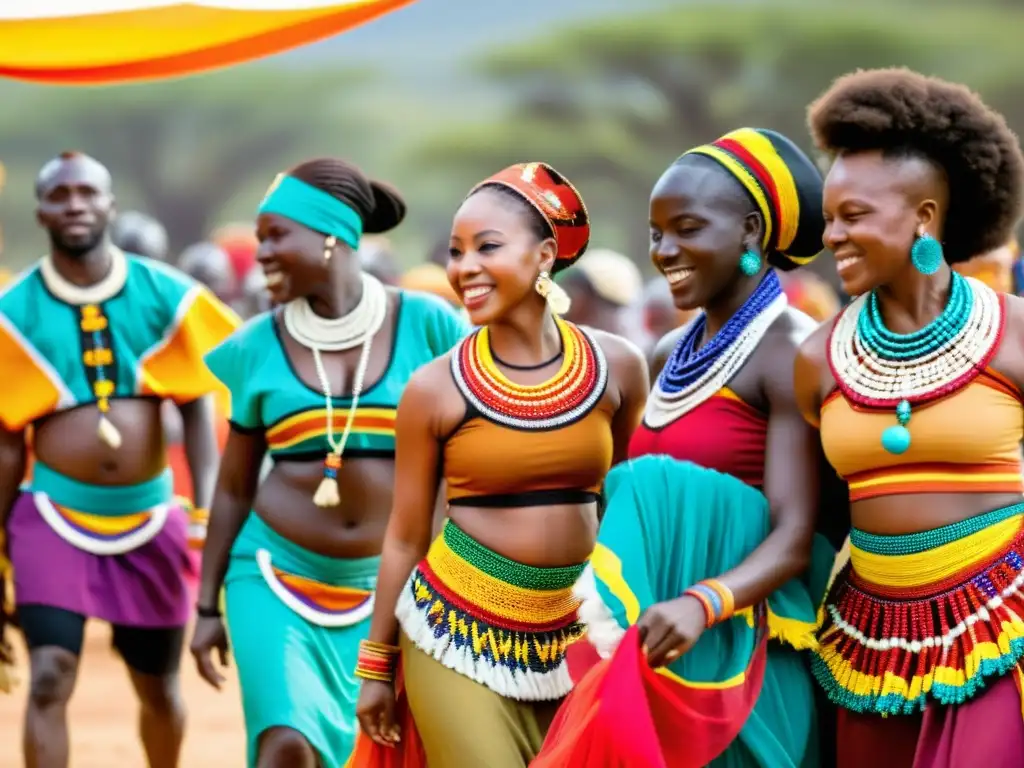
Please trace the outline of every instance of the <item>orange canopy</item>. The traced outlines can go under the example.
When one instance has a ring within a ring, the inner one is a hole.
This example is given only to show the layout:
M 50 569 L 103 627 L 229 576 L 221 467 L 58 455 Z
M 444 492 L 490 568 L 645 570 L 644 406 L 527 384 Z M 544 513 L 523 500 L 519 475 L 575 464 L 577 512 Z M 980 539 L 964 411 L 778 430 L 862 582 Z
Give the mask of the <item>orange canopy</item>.
M 158 0 L 90 0 L 87 11 L 65 16 L 68 3 L 55 0 L 37 0 L 33 3 L 0 3 L 0 77 L 57 85 L 101 85 L 176 77 L 216 69 L 261 58 L 335 35 L 416 1 L 412 0 L 229 0 L 199 0 L 193 3 L 162 2 Z

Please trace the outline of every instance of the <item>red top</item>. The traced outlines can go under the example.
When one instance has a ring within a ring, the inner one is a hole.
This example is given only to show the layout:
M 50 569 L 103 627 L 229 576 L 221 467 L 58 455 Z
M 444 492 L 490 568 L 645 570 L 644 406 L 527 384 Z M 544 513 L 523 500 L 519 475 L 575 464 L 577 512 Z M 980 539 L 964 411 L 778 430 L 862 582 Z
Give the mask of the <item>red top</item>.
M 724 388 L 709 399 L 678 419 L 659 429 L 654 429 L 642 423 L 633 434 L 629 447 L 629 457 L 634 458 L 645 455 L 668 455 L 677 460 L 686 461 L 733 476 L 758 489 L 763 486 L 768 420 L 767 416 L 743 401 L 728 388 Z

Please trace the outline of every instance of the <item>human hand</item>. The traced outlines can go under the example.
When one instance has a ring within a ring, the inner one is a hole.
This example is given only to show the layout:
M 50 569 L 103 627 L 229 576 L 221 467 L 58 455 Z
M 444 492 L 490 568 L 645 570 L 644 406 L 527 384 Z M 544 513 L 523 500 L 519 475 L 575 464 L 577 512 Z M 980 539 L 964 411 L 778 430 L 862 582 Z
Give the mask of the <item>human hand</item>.
M 392 747 L 400 741 L 400 729 L 395 721 L 396 695 L 393 683 L 375 680 L 363 680 L 356 710 L 361 729 L 376 743 L 385 747 Z
M 226 630 L 221 617 L 199 617 L 196 622 L 190 647 L 193 656 L 200 676 L 213 687 L 219 690 L 225 679 L 214 664 L 212 656 L 213 650 L 217 649 L 220 666 L 228 667 L 228 643 Z
M 685 653 L 695 644 L 706 629 L 707 618 L 703 605 L 697 598 L 687 595 L 656 604 L 648 608 L 640 618 L 637 625 L 644 652 L 651 667 L 657 668 L 673 661 Z

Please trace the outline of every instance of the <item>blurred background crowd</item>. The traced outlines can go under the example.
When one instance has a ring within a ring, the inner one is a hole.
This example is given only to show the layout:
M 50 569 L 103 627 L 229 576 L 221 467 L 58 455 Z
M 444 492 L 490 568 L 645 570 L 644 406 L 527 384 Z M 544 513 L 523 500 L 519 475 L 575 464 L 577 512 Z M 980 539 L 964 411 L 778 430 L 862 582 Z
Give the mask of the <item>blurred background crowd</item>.
M 805 105 L 837 75 L 861 67 L 903 65 L 971 85 L 1019 131 L 1024 130 L 1024 74 L 1024 4 L 1014 0 L 893 0 L 852 4 L 838 0 L 633 0 L 627 5 L 615 0 L 519 0 L 514 17 L 500 6 L 466 0 L 424 0 L 343 36 L 259 63 L 198 77 L 146 85 L 67 90 L 2 82 L 0 123 L 0 283 L 37 258 L 44 246 L 32 215 L 32 181 L 41 163 L 61 149 L 86 150 L 114 170 L 120 213 L 116 235 L 122 248 L 180 265 L 247 316 L 267 307 L 251 224 L 253 210 L 276 171 L 318 154 L 342 155 L 401 188 L 410 204 L 410 217 L 393 238 L 367 238 L 361 256 L 367 268 L 389 283 L 431 291 L 455 301 L 444 275 L 449 218 L 472 182 L 511 162 L 542 158 L 574 179 L 588 203 L 594 225 L 592 253 L 562 279 L 575 300 L 572 319 L 622 333 L 648 349 L 660 335 L 684 321 L 647 260 L 647 202 L 652 183 L 680 151 L 742 125 L 770 127 L 793 137 L 805 136 Z M 831 316 L 843 303 L 831 259 L 820 259 L 809 269 L 786 278 L 790 301 L 821 320 Z M 1014 242 L 966 268 L 1005 290 L 1024 291 L 1018 249 Z

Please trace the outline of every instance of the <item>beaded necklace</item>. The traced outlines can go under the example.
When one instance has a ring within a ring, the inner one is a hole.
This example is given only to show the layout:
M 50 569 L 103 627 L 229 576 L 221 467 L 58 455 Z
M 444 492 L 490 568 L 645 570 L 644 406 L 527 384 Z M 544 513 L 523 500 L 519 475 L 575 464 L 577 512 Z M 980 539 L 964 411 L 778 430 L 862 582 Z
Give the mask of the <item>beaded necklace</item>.
M 283 319 L 287 331 L 295 340 L 312 352 L 317 374 L 325 400 L 327 439 L 331 449 L 324 461 L 324 476 L 313 498 L 315 505 L 322 507 L 332 507 L 340 504 L 340 490 L 337 478 L 342 464 L 342 455 L 352 429 L 369 362 L 372 339 L 383 325 L 387 309 L 387 294 L 382 282 L 362 272 L 363 293 L 359 301 L 352 311 L 338 319 L 325 319 L 315 314 L 306 299 L 299 299 L 284 306 Z M 320 351 L 343 351 L 360 345 L 361 351 L 354 376 L 352 393 L 345 424 L 340 439 L 335 439 L 334 428 L 333 398 L 330 384 Z
M 90 286 L 78 286 L 65 279 L 58 271 L 49 254 L 40 260 L 40 275 L 47 289 L 58 299 L 76 308 L 79 314 L 78 322 L 86 372 L 99 412 L 97 435 L 105 444 L 116 450 L 122 445 L 122 434 L 109 419 L 110 401 L 117 389 L 115 358 L 109 320 L 103 312 L 103 303 L 120 293 L 127 281 L 128 273 L 127 257 L 120 249 L 110 247 L 111 264 L 107 275 Z
M 769 328 L 789 305 L 775 270 L 768 270 L 755 290 L 739 309 L 707 343 L 697 349 L 706 329 L 706 316 L 702 314 L 692 324 L 674 348 L 653 389 L 647 403 L 644 419 L 645 424 L 653 428 L 660 428 L 676 420 L 698 406 L 724 387 L 747 361 Z
M 608 368 L 603 352 L 586 331 L 556 316 L 555 321 L 560 333 L 564 352 L 559 370 L 548 380 L 536 385 L 521 385 L 511 381 L 500 371 L 491 352 L 488 327 L 482 328 L 463 340 L 452 355 L 451 366 L 454 379 L 463 396 L 483 417 L 500 424 L 522 430 L 545 430 L 561 427 L 580 419 L 595 406 L 604 393 L 608 378 Z
M 1002 297 L 979 281 L 953 273 L 948 302 L 942 313 L 924 328 L 908 334 L 896 334 L 885 327 L 875 291 L 857 297 L 839 316 L 830 336 L 828 347 L 828 361 L 834 379 L 842 395 L 853 404 L 877 408 L 895 407 L 897 423 L 883 431 L 881 442 L 886 451 L 900 455 L 910 448 L 911 437 L 907 426 L 911 417 L 912 406 L 934 401 L 963 387 L 983 371 L 997 350 L 1005 323 Z

